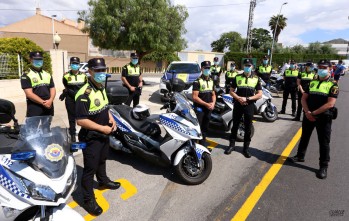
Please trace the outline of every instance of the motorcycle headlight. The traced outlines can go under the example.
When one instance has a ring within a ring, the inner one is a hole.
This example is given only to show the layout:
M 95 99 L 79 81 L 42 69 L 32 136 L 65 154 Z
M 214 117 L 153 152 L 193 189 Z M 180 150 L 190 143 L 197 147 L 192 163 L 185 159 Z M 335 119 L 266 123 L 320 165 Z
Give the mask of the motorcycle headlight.
M 56 193 L 48 186 L 41 185 L 37 185 L 34 183 L 28 180 L 24 179 L 22 179 L 23 183 L 26 187 L 29 194 L 32 198 L 38 200 L 55 201 L 56 195 Z

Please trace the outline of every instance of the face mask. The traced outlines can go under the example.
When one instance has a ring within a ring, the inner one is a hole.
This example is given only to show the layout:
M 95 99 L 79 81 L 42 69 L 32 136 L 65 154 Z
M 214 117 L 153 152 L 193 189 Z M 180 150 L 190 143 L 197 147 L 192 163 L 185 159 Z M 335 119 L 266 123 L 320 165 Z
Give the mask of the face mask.
M 72 70 L 76 71 L 79 70 L 80 66 L 79 64 L 72 64 L 70 65 L 71 69 Z
M 263 60 L 263 64 L 266 65 L 268 64 L 268 60 Z
M 230 70 L 233 71 L 235 70 L 235 66 L 231 66 Z
M 292 69 L 294 69 L 295 65 L 294 67 L 294 64 L 291 64 L 290 67 Z
M 319 69 L 318 72 L 319 77 L 323 78 L 327 76 L 328 74 L 328 70 L 326 69 Z
M 215 65 L 218 65 L 218 62 L 214 62 Z
M 138 59 L 132 59 L 131 63 L 134 65 L 138 64 Z
M 102 83 L 106 81 L 106 73 L 104 72 L 96 72 L 94 75 L 94 80 L 98 83 Z
M 204 69 L 203 72 L 204 77 L 205 76 L 209 76 L 210 74 L 210 69 Z
M 245 66 L 244 69 L 245 74 L 246 73 L 250 73 L 252 69 L 252 67 L 250 66 Z
M 33 60 L 32 65 L 33 63 L 33 66 L 37 68 L 41 68 L 43 65 L 43 60 Z

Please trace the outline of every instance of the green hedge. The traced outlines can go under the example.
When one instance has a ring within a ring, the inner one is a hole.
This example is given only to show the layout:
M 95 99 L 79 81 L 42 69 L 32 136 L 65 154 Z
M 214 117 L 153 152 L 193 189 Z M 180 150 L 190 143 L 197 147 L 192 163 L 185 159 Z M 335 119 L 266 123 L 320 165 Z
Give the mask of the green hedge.
M 14 73 L 9 75 L 5 78 L 8 79 L 19 78 L 18 75 L 18 59 L 17 54 L 18 54 L 22 55 L 23 63 L 23 70 L 26 71 L 29 69 L 30 65 L 29 52 L 34 51 L 40 51 L 43 52 L 44 63 L 43 69 L 48 72 L 52 74 L 51 59 L 49 53 L 44 52 L 43 49 L 32 41 L 28 39 L 24 38 L 0 38 L 0 53 L 3 54 L 8 54 L 10 55 L 9 64 L 11 71 Z
M 297 62 L 305 62 L 309 60 L 314 61 L 312 62 L 317 62 L 321 59 L 325 59 L 334 60 L 342 59 L 346 58 L 337 54 L 306 54 L 284 53 L 274 53 L 272 59 L 273 66 L 274 68 L 280 66 L 282 66 L 286 61 L 287 63 L 290 59 L 294 59 Z M 227 62 L 233 60 L 237 63 L 238 67 L 241 68 L 242 64 L 241 65 L 242 59 L 243 58 L 245 58 L 249 56 L 245 53 L 237 52 L 227 52 L 225 55 L 224 60 Z M 253 58 L 257 58 L 257 65 L 259 65 L 265 53 L 255 53 L 251 54 L 252 59 Z

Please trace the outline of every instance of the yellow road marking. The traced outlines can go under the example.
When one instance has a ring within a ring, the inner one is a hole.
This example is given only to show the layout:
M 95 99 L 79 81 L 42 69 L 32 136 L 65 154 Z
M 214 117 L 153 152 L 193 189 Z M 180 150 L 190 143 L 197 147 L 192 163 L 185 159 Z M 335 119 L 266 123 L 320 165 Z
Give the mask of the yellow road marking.
M 259 184 L 258 184 L 250 195 L 239 210 L 231 220 L 234 221 L 239 221 L 246 220 L 249 215 L 265 191 L 278 173 L 281 168 L 288 157 L 299 140 L 301 136 L 302 131 L 301 127 L 296 134 L 292 139 L 291 141 L 284 150 L 281 155 L 275 163 L 273 164 L 269 170 L 264 176 Z
M 124 200 L 126 200 L 131 197 L 137 193 L 137 188 L 128 181 L 129 180 L 123 179 L 119 179 L 118 182 L 120 182 L 122 187 L 125 189 L 125 192 L 119 196 Z
M 206 141 L 209 145 L 208 144 L 208 148 L 212 149 L 216 147 L 216 146 L 219 144 L 214 141 L 209 139 L 206 139 Z

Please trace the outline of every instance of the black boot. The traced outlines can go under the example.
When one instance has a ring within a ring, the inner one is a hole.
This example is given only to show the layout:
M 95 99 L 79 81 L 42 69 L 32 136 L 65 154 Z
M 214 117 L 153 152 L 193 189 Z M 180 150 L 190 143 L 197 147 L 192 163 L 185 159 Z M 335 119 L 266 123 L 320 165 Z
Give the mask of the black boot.
M 285 114 L 285 110 L 284 109 L 278 112 L 280 114 Z
M 296 117 L 291 120 L 293 121 L 300 121 L 300 116 L 296 116 Z
M 321 168 L 316 172 L 316 177 L 320 179 L 326 179 L 327 175 L 327 168 L 321 167 L 323 168 L 319 167 Z
M 244 142 L 243 153 L 243 155 L 247 158 L 251 158 L 251 155 L 248 149 L 249 149 L 250 142 Z
M 235 140 L 231 139 L 233 140 L 230 140 L 229 146 L 228 149 L 226 149 L 224 153 L 227 155 L 231 154 L 231 152 L 235 150 Z
M 304 162 L 304 160 L 305 162 L 304 157 L 300 157 L 297 155 L 294 156 L 289 158 L 290 161 L 294 163 L 297 162 Z
M 291 116 L 295 117 L 296 116 L 296 112 L 294 110 L 291 115 Z
M 92 199 L 92 200 L 85 201 L 84 206 L 83 206 L 87 212 L 91 214 L 91 215 L 98 216 L 101 214 L 102 214 L 103 210 L 97 203 L 95 200 L 96 199 Z
M 71 141 L 72 143 L 76 142 L 76 138 L 75 134 L 71 134 Z

